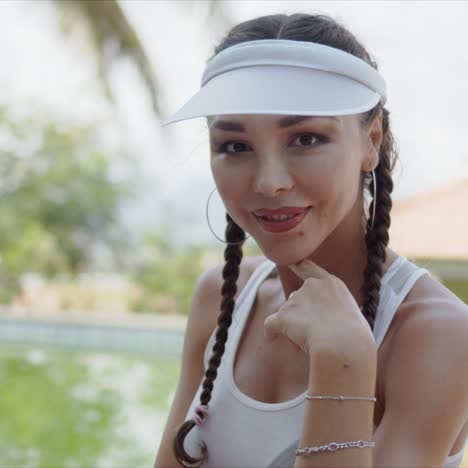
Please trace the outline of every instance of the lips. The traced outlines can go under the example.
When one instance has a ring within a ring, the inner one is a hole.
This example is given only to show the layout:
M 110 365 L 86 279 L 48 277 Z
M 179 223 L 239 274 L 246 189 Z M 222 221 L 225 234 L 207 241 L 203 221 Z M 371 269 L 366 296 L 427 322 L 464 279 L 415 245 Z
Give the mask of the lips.
M 298 226 L 307 215 L 311 208 L 312 207 L 303 208 L 289 207 L 287 208 L 283 208 L 279 210 L 259 210 L 253 213 L 255 218 L 262 228 L 269 232 L 278 233 L 289 231 Z M 291 215 L 294 216 L 288 219 L 275 221 L 267 218 L 264 216 L 273 216 L 275 215 Z M 258 216 L 257 213 L 266 213 Z
M 286 215 L 295 215 L 300 214 L 307 210 L 310 207 L 295 207 L 291 206 L 293 207 L 283 207 L 278 209 L 272 210 L 266 209 L 262 209 L 252 212 L 257 216 L 263 216 Z

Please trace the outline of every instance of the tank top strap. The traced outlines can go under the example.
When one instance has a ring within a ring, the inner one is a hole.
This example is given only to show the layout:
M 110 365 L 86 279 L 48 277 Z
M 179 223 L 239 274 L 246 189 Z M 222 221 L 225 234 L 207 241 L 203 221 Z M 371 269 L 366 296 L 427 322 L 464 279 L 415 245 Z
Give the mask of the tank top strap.
M 253 272 L 239 295 L 236 301 L 235 309 L 233 313 L 233 328 L 237 329 L 242 326 L 245 321 L 247 320 L 258 290 L 261 284 L 276 266 L 276 264 L 268 259 L 258 265 Z
M 418 266 L 409 260 L 404 256 L 405 260 L 401 266 L 398 270 L 398 273 L 393 275 L 389 280 L 388 283 L 397 296 L 403 300 L 409 292 L 412 287 L 419 277 L 426 273 L 430 273 L 427 269 Z
M 402 255 L 401 260 L 396 268 L 383 284 L 384 290 L 381 295 L 382 302 L 379 302 L 377 317 L 374 329 L 374 334 L 377 346 L 380 346 L 399 307 L 417 280 L 425 273 L 431 273 L 426 269 L 418 266 Z
M 226 344 L 226 349 L 225 354 L 230 354 L 230 345 L 235 341 L 240 329 L 242 329 L 244 323 L 247 319 L 256 295 L 258 289 L 262 282 L 267 278 L 271 271 L 275 268 L 276 264 L 268 259 L 257 266 L 240 292 L 236 300 L 233 313 L 231 326 L 229 328 L 228 338 Z M 212 332 L 207 344 L 204 355 L 204 367 L 207 368 L 208 362 L 212 348 L 215 342 L 216 326 Z

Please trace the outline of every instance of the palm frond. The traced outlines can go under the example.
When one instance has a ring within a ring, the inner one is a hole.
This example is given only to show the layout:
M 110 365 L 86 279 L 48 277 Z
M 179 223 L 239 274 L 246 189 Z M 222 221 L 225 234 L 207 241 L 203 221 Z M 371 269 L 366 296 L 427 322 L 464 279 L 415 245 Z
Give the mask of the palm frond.
M 70 30 L 79 15 L 88 23 L 90 35 L 96 50 L 95 56 L 99 73 L 106 96 L 111 97 L 109 82 L 110 69 L 114 61 L 123 56 L 127 57 L 135 63 L 150 95 L 153 109 L 156 115 L 161 115 L 158 103 L 158 83 L 141 42 L 117 0 L 54 0 L 55 5 L 62 11 L 62 26 L 64 30 Z
M 61 14 L 61 26 L 64 32 L 70 32 L 80 21 L 86 25 L 92 44 L 99 77 L 104 91 L 107 97 L 112 101 L 112 93 L 110 87 L 110 71 L 115 60 L 123 56 L 128 57 L 137 67 L 151 98 L 153 110 L 156 116 L 162 115 L 158 104 L 158 94 L 159 88 L 157 78 L 152 68 L 143 46 L 137 34 L 120 5 L 118 0 L 52 0 Z M 195 6 L 205 6 L 207 30 L 212 32 L 214 25 L 217 29 L 226 30 L 232 26 L 230 16 L 223 2 L 219 0 L 204 0 L 200 3 L 192 0 L 178 0 L 174 2 L 186 11 L 192 11 Z

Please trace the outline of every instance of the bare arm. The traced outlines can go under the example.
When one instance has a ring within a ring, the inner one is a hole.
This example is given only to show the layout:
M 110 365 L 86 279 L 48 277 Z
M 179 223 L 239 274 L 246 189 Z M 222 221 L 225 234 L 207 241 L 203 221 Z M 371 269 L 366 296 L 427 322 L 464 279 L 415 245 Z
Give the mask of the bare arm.
M 355 441 L 361 439 L 367 441 L 372 441 L 374 404 L 372 401 L 349 400 L 340 401 L 328 400 L 306 400 L 303 431 L 298 448 L 323 445 L 333 442 Z M 356 353 L 345 355 L 329 354 L 315 357 L 311 364 L 309 372 L 309 395 L 346 396 L 374 396 L 375 390 L 377 353 L 374 345 L 370 344 L 368 353 Z M 333 451 L 319 452 L 296 457 L 294 468 L 358 467 L 363 468 L 372 466 L 372 447 L 359 448 L 353 447 Z
M 452 446 L 468 416 L 468 307 L 436 304 L 432 307 L 416 303 L 411 312 L 412 319 L 402 327 L 395 338 L 393 350 L 387 365 L 386 406 L 383 418 L 374 435 L 375 447 L 351 448 L 296 457 L 294 468 L 329 467 L 384 467 L 407 468 L 443 466 Z M 371 440 L 373 424 L 373 403 L 365 401 L 308 400 L 304 418 L 304 426 L 299 448 L 322 445 L 332 441 Z M 374 378 L 369 368 L 355 365 L 354 372 L 345 372 L 353 367 L 334 373 L 344 363 L 339 361 L 320 368 L 310 368 L 310 395 L 374 395 L 374 388 L 370 381 Z

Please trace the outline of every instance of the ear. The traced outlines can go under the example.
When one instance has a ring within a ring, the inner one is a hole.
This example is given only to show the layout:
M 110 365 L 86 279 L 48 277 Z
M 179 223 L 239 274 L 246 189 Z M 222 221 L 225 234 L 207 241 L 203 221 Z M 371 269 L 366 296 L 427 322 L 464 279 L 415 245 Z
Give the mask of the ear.
M 367 139 L 368 144 L 367 149 L 366 156 L 363 162 L 363 168 L 362 168 L 365 172 L 369 172 L 373 170 L 378 165 L 380 148 L 382 143 L 383 138 L 382 121 L 382 111 L 380 111 L 378 115 L 374 119 L 372 123 L 367 131 Z

